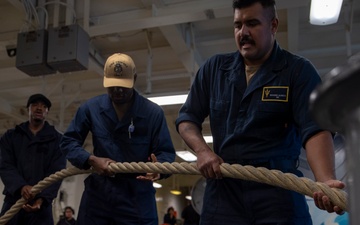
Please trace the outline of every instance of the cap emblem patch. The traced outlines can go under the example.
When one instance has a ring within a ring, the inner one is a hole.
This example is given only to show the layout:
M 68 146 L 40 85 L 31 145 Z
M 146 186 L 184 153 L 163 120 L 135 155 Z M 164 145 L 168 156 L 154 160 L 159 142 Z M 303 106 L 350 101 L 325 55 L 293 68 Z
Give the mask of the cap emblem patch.
M 120 63 L 116 63 L 114 68 L 115 76 L 119 76 L 118 77 L 122 76 L 123 71 L 122 67 Z

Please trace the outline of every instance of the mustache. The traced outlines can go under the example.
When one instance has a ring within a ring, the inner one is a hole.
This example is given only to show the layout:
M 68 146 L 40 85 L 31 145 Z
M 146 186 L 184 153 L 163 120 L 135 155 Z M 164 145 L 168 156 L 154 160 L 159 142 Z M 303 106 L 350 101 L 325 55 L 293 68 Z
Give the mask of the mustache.
M 247 43 L 251 44 L 255 44 L 254 40 L 249 36 L 245 36 L 241 38 L 240 41 L 240 45 L 243 45 Z

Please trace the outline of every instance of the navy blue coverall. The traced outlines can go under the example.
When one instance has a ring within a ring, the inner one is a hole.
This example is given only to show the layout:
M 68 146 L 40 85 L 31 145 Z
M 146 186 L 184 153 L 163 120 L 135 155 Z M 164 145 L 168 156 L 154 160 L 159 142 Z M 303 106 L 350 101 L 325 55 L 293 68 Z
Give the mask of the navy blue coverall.
M 213 149 L 226 163 L 259 166 L 302 175 L 297 169 L 297 161 L 301 148 L 311 136 L 321 131 L 309 115 L 308 104 L 310 93 L 321 80 L 313 65 L 307 60 L 281 49 L 275 41 L 271 56 L 258 70 L 247 86 L 243 59 L 238 51 L 233 53 L 216 55 L 209 59 L 199 70 L 192 86 L 187 100 L 181 109 L 176 123 L 177 127 L 183 121 L 191 121 L 201 128 L 204 119 L 209 116 L 213 141 Z M 312 223 L 304 196 L 291 191 L 263 184 L 240 180 L 225 178 L 220 180 L 208 179 L 205 193 L 201 218 L 201 225 L 211 225 L 234 224 L 238 225 L 249 224 L 306 225 Z
M 61 137 L 60 133 L 56 131 L 54 127 L 45 122 L 44 127 L 34 136 L 29 128 L 29 122 L 25 122 L 8 131 L 1 137 L 0 144 L 0 175 L 5 187 L 3 193 L 5 196 L 4 203 L 1 211 L 1 215 L 8 211 L 21 197 L 21 188 L 26 185 L 34 186 L 40 181 L 54 173 L 63 169 L 66 167 L 66 158 L 59 149 L 59 145 Z M 57 195 L 61 181 L 52 184 L 36 195 L 34 199 L 29 202 L 31 205 L 37 198 L 43 198 L 43 203 L 39 211 L 28 213 L 21 209 L 7 224 L 12 225 L 22 224 L 33 225 L 48 225 L 54 223 L 52 213 L 52 201 Z
M 109 158 L 118 162 L 147 162 L 152 152 L 156 155 L 158 162 L 173 162 L 175 158 L 175 152 L 164 115 L 161 107 L 141 96 L 134 89 L 134 104 L 120 122 L 110 100 L 107 94 L 95 97 L 81 105 L 63 137 L 61 147 L 70 162 L 75 166 L 82 169 L 86 169 L 90 167 L 87 161 L 91 154 L 82 147 L 90 130 L 92 134 L 94 156 Z M 85 181 L 85 187 L 80 206 L 77 224 L 82 225 L 107 225 L 111 224 L 122 225 L 158 225 L 158 220 L 155 196 L 155 190 L 150 181 L 137 180 L 135 174 L 118 174 L 114 177 L 102 176 L 92 173 Z M 128 133 L 131 123 L 134 127 L 133 132 Z

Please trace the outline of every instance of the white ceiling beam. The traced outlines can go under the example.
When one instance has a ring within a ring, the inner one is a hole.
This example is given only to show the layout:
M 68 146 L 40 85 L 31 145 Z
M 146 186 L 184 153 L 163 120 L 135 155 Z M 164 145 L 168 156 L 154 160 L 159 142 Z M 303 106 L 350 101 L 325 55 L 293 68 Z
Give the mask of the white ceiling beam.
M 92 18 L 92 21 L 97 21 L 97 24 L 89 28 L 89 34 L 91 37 L 104 35 L 114 33 L 158 27 L 178 24 L 204 20 L 208 19 L 204 13 L 204 11 L 209 9 L 220 10 L 226 9 L 227 12 L 232 12 L 232 5 L 230 0 L 199 0 L 197 1 L 193 1 L 165 6 L 160 8 L 146 9 L 129 11 L 96 17 Z M 309 5 L 309 0 L 298 1 L 280 0 L 277 3 L 277 8 L 279 9 L 301 7 Z M 228 16 L 230 15 L 221 13 L 215 16 Z
M 156 8 L 156 16 L 153 16 L 153 10 L 150 9 L 136 10 L 112 14 L 91 18 L 92 21 L 96 21 L 95 25 L 89 28 L 89 33 L 90 37 L 99 36 L 118 32 L 122 32 L 164 26 L 185 23 L 197 21 L 206 20 L 207 18 L 204 13 L 204 10 L 211 9 L 216 10 L 223 13 L 216 13 L 217 18 L 228 16 L 228 12 L 232 12 L 231 1 L 227 0 L 226 1 L 212 0 L 199 0 L 201 1 L 189 2 L 165 6 L 161 8 Z M 298 1 L 278 0 L 277 5 L 277 9 L 300 7 L 309 5 L 309 0 Z M 14 39 L 16 39 L 18 31 L 12 31 L 0 34 L 0 41 Z M 22 4 L 17 0 L 7 0 L 18 9 L 24 10 Z
M 9 41 L 10 40 L 16 40 L 17 38 L 17 34 L 18 36 L 19 31 L 17 28 L 16 30 L 5 32 L 0 34 L 0 43 Z M 2 43 L 1 45 L 3 45 Z
M 19 0 L 6 0 L 17 9 L 22 11 L 25 12 L 24 7 L 21 1 Z
M 59 82 L 59 78 L 64 79 L 63 84 L 72 84 L 77 82 L 80 80 L 85 80 L 90 83 L 93 79 L 95 82 L 99 82 L 99 77 L 95 76 L 91 76 L 87 73 L 83 73 L 83 70 L 78 72 L 73 72 L 70 74 L 63 74 L 62 76 L 58 76 L 59 74 L 55 76 L 45 76 L 47 85 L 53 88 L 58 88 Z M 0 83 L 0 93 L 5 93 L 11 90 L 19 89 L 28 87 L 37 86 L 39 85 L 39 79 L 34 78 L 26 80 L 26 82 L 23 81 L 23 78 L 17 81 L 12 79 L 12 82 L 4 82 Z M 186 76 L 186 72 L 183 70 L 168 70 L 164 71 L 152 71 L 152 81 L 167 80 L 173 78 L 181 78 Z M 138 77 L 146 77 L 146 72 L 138 72 Z M 17 68 L 13 67 L 14 72 L 10 72 L 13 70 L 6 70 L 7 74 L 16 73 Z M 0 74 L 5 73 L 0 68 Z M 101 70 L 101 74 L 103 74 L 103 70 Z
M 341 45 L 330 47 L 323 47 L 315 48 L 304 50 L 299 51 L 298 54 L 302 55 L 302 56 L 314 58 L 319 58 L 331 56 L 337 56 L 341 55 L 346 54 L 347 50 L 347 46 L 344 44 L 345 45 Z M 351 46 L 351 49 L 355 52 L 359 52 L 360 50 L 360 44 L 355 44 Z
M 199 67 L 199 63 L 194 60 L 194 54 L 189 47 L 184 39 L 182 34 L 180 28 L 174 25 L 170 26 L 166 26 L 160 27 L 160 29 L 172 48 L 173 49 L 188 72 L 192 73 L 198 69 Z
M 203 10 L 212 9 L 231 8 L 231 1 L 207 0 L 200 0 L 194 2 L 194 1 L 171 5 L 160 8 L 150 9 L 136 10 L 118 13 L 92 18 L 93 21 L 97 21 L 97 24 L 89 28 L 89 34 L 91 37 L 104 35 L 113 33 L 144 29 L 191 22 L 196 21 L 206 20 L 207 18 Z
M 225 13 L 216 14 L 217 17 L 228 16 L 226 12 L 232 12 L 231 6 L 231 1 L 227 0 L 200 0 L 198 1 L 194 1 L 171 5 L 156 9 L 156 16 L 153 16 L 153 13 L 151 9 L 137 10 L 106 15 L 92 18 L 93 21 L 97 21 L 97 24 L 88 29 L 91 37 L 96 36 L 119 32 L 142 29 L 190 22 L 194 21 L 205 20 L 207 19 L 203 11 L 208 9 L 219 10 Z M 283 0 L 277 0 L 277 9 L 291 8 L 307 6 L 309 5 L 310 0 L 295 1 Z M 16 38 L 18 31 L 9 32 L 0 34 L 0 41 L 12 39 Z M 16 8 L 22 11 L 24 11 L 22 3 L 18 0 L 6 0 Z
M 11 81 L 13 82 L 4 82 L 0 83 L 0 93 L 8 91 L 12 89 L 21 88 L 31 87 L 39 85 L 41 81 L 39 79 L 43 77 L 31 77 L 28 76 L 28 78 L 25 83 L 24 81 L 24 77 L 20 77 L 18 81 L 15 79 Z M 52 85 L 57 86 L 55 85 L 59 82 L 59 78 L 63 78 L 64 76 L 64 82 L 68 82 L 71 83 L 75 82 L 79 80 L 84 80 L 90 78 L 88 73 L 83 73 L 83 71 L 79 71 L 77 72 L 72 72 L 68 74 L 63 74 L 63 77 L 57 76 L 48 75 L 44 77 L 46 80 L 47 85 Z M 20 72 L 14 67 L 3 70 L 8 73 L 12 71 L 12 69 L 14 74 Z M 1 69 L 0 70 L 0 74 L 4 74 Z M 99 78 L 97 77 L 93 77 L 97 79 Z
M 89 28 L 89 33 L 90 37 L 99 36 L 115 33 L 130 31 L 135 30 L 139 30 L 176 24 L 186 23 L 194 21 L 206 20 L 206 16 L 202 13 L 198 13 L 196 14 L 188 14 L 172 15 L 156 17 L 149 16 L 135 19 L 118 19 L 113 23 L 107 23 L 100 25 L 96 25 Z
M 203 12 L 209 9 L 213 9 L 231 8 L 232 6 L 231 0 L 200 0 L 196 1 L 189 1 L 177 4 L 174 4 L 159 8 L 156 11 L 156 15 L 153 16 L 158 16 L 175 15 L 187 13 L 192 14 L 190 13 Z

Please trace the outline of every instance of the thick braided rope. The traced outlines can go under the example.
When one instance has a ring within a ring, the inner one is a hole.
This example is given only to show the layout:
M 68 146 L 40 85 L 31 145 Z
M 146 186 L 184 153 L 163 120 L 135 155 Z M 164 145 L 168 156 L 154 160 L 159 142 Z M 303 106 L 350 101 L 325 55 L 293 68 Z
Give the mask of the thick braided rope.
M 223 175 L 225 177 L 254 181 L 280 187 L 290 190 L 312 197 L 313 193 L 317 191 L 320 191 L 327 195 L 332 202 L 347 212 L 347 202 L 346 204 L 347 195 L 344 191 L 330 187 L 322 183 L 316 182 L 304 177 L 300 178 L 293 174 L 289 173 L 283 173 L 277 170 L 271 170 L 261 167 L 256 168 L 252 166 L 242 166 L 238 164 L 231 164 L 223 163 L 220 168 Z M 115 173 L 151 173 L 174 174 L 201 175 L 195 163 L 188 163 L 184 162 L 180 163 L 175 162 L 173 163 L 161 163 L 157 162 L 153 163 L 149 162 L 145 163 L 141 162 L 138 163 L 134 162 L 126 163 L 111 163 L 108 168 Z M 81 170 L 71 166 L 70 168 L 64 169 L 53 174 L 41 181 L 32 188 L 32 193 L 37 194 L 50 185 L 65 178 L 73 175 L 90 173 L 95 171 L 89 170 Z M 0 225 L 6 224 L 22 207 L 27 202 L 21 197 L 0 219 Z
M 306 195 L 312 198 L 314 192 L 320 191 L 327 195 L 332 202 L 347 212 L 347 203 L 346 205 L 347 196 L 346 192 L 335 188 L 331 188 L 327 185 L 323 183 L 313 181 L 307 178 L 303 177 L 300 178 L 293 174 L 289 173 L 284 173 L 278 170 L 271 170 L 262 167 L 244 166 L 237 164 L 231 164 L 223 163 L 220 168 L 223 175 L 225 177 L 254 181 L 280 187 Z M 196 163 L 159 163 L 143 162 L 137 163 L 131 162 L 133 163 L 114 163 L 109 165 L 113 173 L 121 173 L 125 172 L 129 173 L 143 173 L 148 172 L 170 174 L 186 174 L 199 175 L 200 173 L 197 168 Z
M 31 192 L 35 195 L 39 193 L 47 187 L 54 183 L 59 181 L 65 178 L 73 175 L 80 174 L 90 173 L 92 171 L 88 170 L 81 170 L 74 167 L 69 167 L 71 168 L 64 169 L 53 174 L 48 177 L 45 178 L 34 186 L 31 190 Z M 19 212 L 23 205 L 27 203 L 27 202 L 24 198 L 20 198 L 0 219 L 0 225 L 3 225 L 7 223 L 15 214 Z

